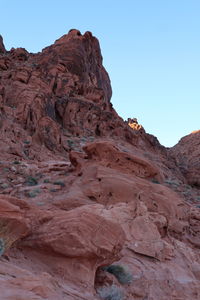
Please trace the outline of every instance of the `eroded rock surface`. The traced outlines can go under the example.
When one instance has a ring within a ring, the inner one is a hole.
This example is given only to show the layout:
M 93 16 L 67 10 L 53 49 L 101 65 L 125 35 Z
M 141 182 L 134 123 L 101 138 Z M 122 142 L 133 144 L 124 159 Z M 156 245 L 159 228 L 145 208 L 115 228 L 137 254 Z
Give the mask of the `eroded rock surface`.
M 195 131 L 188 135 L 182 138 L 177 145 L 174 146 L 171 150 L 172 153 L 175 158 L 176 162 L 184 176 L 186 177 L 188 183 L 193 186 L 200 187 L 200 166 L 199 162 L 200 150 L 200 130 L 196 131 Z
M 199 162 L 200 140 L 199 131 L 183 138 L 173 149 L 165 149 L 154 136 L 147 134 L 134 117 L 125 122 L 117 115 L 110 101 L 112 93 L 109 76 L 103 66 L 100 48 L 98 40 L 89 32 L 83 34 L 74 29 L 37 54 L 28 53 L 23 47 L 6 51 L 1 36 L 0 41 L 0 195 L 0 291 L 2 300 L 40 300 L 45 299 L 88 300 L 101 299 L 105 293 L 118 293 L 117 299 L 136 300 L 200 300 L 200 260 L 199 256 L 200 242 L 200 223 Z M 111 264 L 121 266 L 113 268 L 113 273 L 108 270 Z

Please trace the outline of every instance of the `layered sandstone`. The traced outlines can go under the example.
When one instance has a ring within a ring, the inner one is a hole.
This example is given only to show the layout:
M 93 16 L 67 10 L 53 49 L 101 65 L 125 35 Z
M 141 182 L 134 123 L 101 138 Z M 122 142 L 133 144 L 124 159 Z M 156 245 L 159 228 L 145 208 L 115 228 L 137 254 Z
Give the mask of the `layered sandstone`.
M 77 29 L 71 31 L 37 54 L 28 53 L 24 48 L 6 50 L 0 36 L 0 163 L 0 221 L 1 225 L 0 234 L 0 291 L 2 300 L 83 299 L 139 300 L 200 299 L 200 265 L 199 250 L 200 246 L 199 173 L 199 131 L 184 138 L 173 149 L 167 149 L 160 145 L 155 137 L 146 133 L 143 127 L 134 118 L 125 123 L 117 114 L 110 103 L 112 92 L 109 76 L 103 66 L 100 48 L 98 41 L 89 31 L 82 35 Z M 119 265 L 121 279 L 108 271 L 111 264 Z

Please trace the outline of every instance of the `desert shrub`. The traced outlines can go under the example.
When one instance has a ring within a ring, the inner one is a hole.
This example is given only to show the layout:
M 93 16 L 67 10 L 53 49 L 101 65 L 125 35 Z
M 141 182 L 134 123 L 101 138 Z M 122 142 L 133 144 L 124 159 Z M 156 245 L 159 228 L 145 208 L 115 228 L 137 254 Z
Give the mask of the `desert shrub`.
M 52 183 L 55 185 L 60 185 L 61 187 L 65 187 L 65 183 L 62 181 L 56 181 Z
M 26 193 L 27 197 L 32 198 L 36 197 L 41 191 L 40 189 L 34 189 L 36 190 L 29 191 Z
M 115 285 L 111 285 L 113 286 L 105 286 L 97 289 L 97 292 L 100 297 L 105 300 L 123 300 L 124 298 L 124 294 L 122 290 L 122 289 Z
M 13 161 L 13 164 L 20 164 L 21 162 L 17 160 Z
M 93 142 L 95 138 L 93 136 L 89 136 L 88 139 L 90 142 Z
M 109 266 L 104 268 L 104 270 L 114 275 L 121 284 L 127 284 L 131 282 L 132 282 L 133 278 L 131 273 L 129 273 L 127 269 L 123 266 L 121 265 L 111 265 Z
M 26 181 L 26 184 L 29 186 L 33 186 L 38 184 L 38 180 L 34 177 L 30 176 L 29 175 Z
M 44 179 L 44 181 L 42 182 L 46 183 L 50 183 L 50 180 L 48 179 Z
M 151 183 L 160 184 L 160 182 L 156 179 L 154 177 L 151 181 L 153 182 Z
M 74 144 L 75 143 L 71 140 L 67 140 L 67 143 L 69 148 L 73 148 Z
M 191 186 L 187 184 L 184 186 L 188 189 L 191 189 Z
M 5 243 L 3 238 L 0 238 L 0 256 L 2 256 L 5 250 Z
M 2 183 L 0 186 L 2 189 L 5 189 L 9 187 L 9 184 L 5 183 Z
M 175 187 L 179 186 L 179 182 L 175 180 L 171 180 L 167 179 L 169 180 L 165 180 L 165 183 L 169 185 L 175 186 Z

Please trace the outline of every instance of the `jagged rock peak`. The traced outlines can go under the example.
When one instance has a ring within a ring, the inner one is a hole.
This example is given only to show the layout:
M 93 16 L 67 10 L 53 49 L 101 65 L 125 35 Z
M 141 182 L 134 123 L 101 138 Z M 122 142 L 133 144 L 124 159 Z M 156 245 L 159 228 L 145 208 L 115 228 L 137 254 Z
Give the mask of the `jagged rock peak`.
M 77 39 L 84 40 L 82 39 L 88 38 L 96 40 L 98 42 L 97 38 L 94 37 L 90 31 L 85 32 L 83 35 L 82 35 L 80 31 L 76 29 L 70 29 L 67 34 L 64 35 L 55 41 L 55 43 L 61 43 L 66 41 L 70 39 Z
M 78 94 L 86 97 L 92 98 L 94 102 L 109 103 L 112 93 L 112 91 L 109 77 L 102 64 L 102 58 L 101 51 L 98 39 L 92 35 L 92 33 L 88 31 L 82 35 L 79 30 L 71 29 L 68 33 L 56 40 L 54 44 L 48 47 L 44 48 L 39 58 L 41 63 L 49 70 L 49 68 L 58 68 L 58 64 L 60 66 L 58 71 L 62 76 L 69 77 L 69 73 L 73 76 L 73 81 L 77 81 L 76 89 Z M 65 91 L 64 95 L 69 94 Z M 61 73 L 60 68 L 62 68 Z M 64 79 L 70 81 L 66 78 Z

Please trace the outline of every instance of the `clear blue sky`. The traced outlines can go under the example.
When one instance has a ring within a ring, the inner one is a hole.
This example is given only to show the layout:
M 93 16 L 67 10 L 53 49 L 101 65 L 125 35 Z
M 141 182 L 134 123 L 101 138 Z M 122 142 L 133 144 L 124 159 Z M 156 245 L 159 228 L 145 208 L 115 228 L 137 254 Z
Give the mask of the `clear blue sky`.
M 143 125 L 147 132 L 155 135 L 164 146 L 172 146 L 177 143 L 180 138 L 194 130 L 200 129 L 199 123 L 200 103 L 200 0 L 100 0 L 14 0 L 0 0 L 0 33 L 3 37 L 5 45 L 8 51 L 11 47 L 23 47 L 32 52 L 37 52 L 46 46 L 51 44 L 71 28 L 77 28 L 83 33 L 89 29 L 99 39 L 105 66 L 110 76 L 113 90 L 112 102 L 119 115 L 126 119 L 130 117 L 137 117 L 139 122 Z

